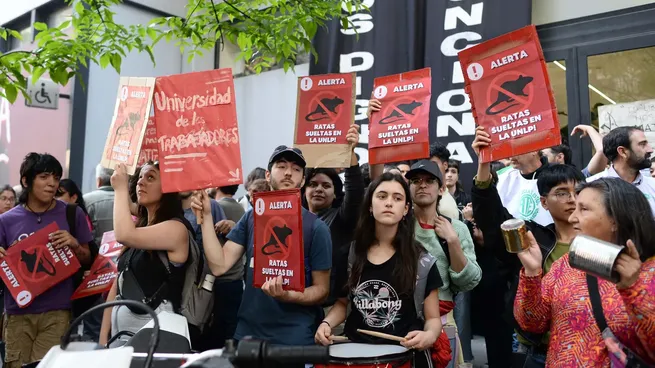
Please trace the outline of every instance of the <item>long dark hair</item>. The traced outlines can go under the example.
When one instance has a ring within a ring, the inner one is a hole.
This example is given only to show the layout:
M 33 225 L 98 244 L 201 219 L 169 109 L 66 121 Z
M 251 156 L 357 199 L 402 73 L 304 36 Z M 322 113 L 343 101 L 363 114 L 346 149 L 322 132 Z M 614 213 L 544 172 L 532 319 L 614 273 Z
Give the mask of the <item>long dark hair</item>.
M 331 168 L 307 168 L 305 171 L 305 184 L 301 189 L 301 193 L 302 203 L 303 207 L 308 208 L 308 203 L 306 197 L 306 189 L 308 186 L 311 179 L 315 176 L 319 174 L 323 174 L 327 176 L 332 182 L 334 190 L 335 198 L 331 206 L 329 207 L 336 208 L 340 207 L 342 201 L 344 196 L 343 187 L 343 183 L 340 178 L 335 169 Z
M 402 186 L 405 194 L 405 200 L 409 210 L 407 214 L 399 223 L 395 237 L 392 243 L 398 256 L 393 275 L 401 293 L 405 295 L 413 295 L 416 281 L 417 263 L 423 248 L 414 238 L 414 217 L 412 211 L 412 201 L 409 187 L 402 176 L 386 172 L 372 182 L 366 192 L 353 242 L 355 258 L 349 279 L 348 285 L 351 290 L 357 287 L 366 261 L 368 249 L 376 242 L 376 221 L 370 212 L 374 193 L 378 186 L 384 182 L 397 182 Z
M 62 179 L 59 184 L 60 188 L 63 188 L 69 195 L 71 198 L 73 195 L 77 195 L 76 205 L 82 209 L 84 213 L 88 215 L 88 213 L 83 196 L 81 191 L 77 185 L 73 180 L 66 178 L 68 179 Z M 59 195 L 59 190 L 58 193 Z
M 178 193 L 162 193 L 159 205 L 155 213 L 152 224 L 148 224 L 148 214 L 147 210 L 144 206 L 138 205 L 137 227 L 143 227 L 174 219 L 182 220 L 182 222 L 187 226 L 187 222 L 184 217 L 184 212 L 181 199 Z M 153 166 L 159 171 L 159 162 L 148 162 L 136 171 L 130 182 L 130 194 L 136 204 L 136 189 L 140 174 L 141 169 L 146 166 Z
M 625 245 L 629 239 L 634 243 L 642 262 L 654 256 L 655 252 L 655 220 L 652 215 L 652 209 L 644 194 L 636 186 L 618 178 L 603 178 L 590 182 L 582 182 L 575 188 L 578 195 L 583 189 L 594 189 L 602 195 L 602 202 L 609 217 L 615 222 L 617 229 L 617 237 L 614 242 L 619 245 Z

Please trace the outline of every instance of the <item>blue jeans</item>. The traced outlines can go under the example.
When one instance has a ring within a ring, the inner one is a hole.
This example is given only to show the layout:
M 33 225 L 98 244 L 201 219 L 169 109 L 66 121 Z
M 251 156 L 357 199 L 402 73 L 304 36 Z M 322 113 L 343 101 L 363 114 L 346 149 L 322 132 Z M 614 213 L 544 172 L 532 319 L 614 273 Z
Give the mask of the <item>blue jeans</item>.
M 450 339 L 449 339 L 451 350 L 451 360 L 446 367 L 447 368 L 456 368 L 456 364 L 457 346 L 457 342 L 456 338 L 452 338 Z
M 526 354 L 526 359 L 525 363 L 523 367 L 526 368 L 544 368 L 546 361 L 546 355 L 541 353 L 537 353 L 533 351 L 533 347 L 520 343 L 517 339 L 515 333 L 515 342 L 517 345 L 517 352 L 519 353 Z
M 471 346 L 472 335 L 471 318 L 470 320 L 471 308 L 471 292 L 465 292 L 463 293 L 459 293 L 455 298 L 454 316 L 457 327 L 461 345 L 463 358 L 465 362 L 470 362 L 474 359 Z

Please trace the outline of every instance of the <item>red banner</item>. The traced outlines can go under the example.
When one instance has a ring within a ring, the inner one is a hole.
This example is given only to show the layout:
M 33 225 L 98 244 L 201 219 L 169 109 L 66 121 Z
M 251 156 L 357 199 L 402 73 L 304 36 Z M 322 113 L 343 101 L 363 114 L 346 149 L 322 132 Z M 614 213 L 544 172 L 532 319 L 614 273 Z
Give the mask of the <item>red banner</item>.
M 102 244 L 99 249 L 99 253 L 89 271 L 85 272 L 85 276 L 81 284 L 75 291 L 71 299 L 73 300 L 89 296 L 106 292 L 110 290 L 114 280 L 118 276 L 117 263 L 117 259 L 121 252 L 122 244 L 116 242 L 114 231 L 103 233 Z
M 268 280 L 279 276 L 283 276 L 284 289 L 302 292 L 305 287 L 305 276 L 300 189 L 285 190 L 255 193 L 253 198 L 254 208 L 254 242 L 253 259 L 254 275 L 253 286 L 260 287 Z
M 107 138 L 101 163 L 106 168 L 114 169 L 117 163 L 126 164 L 128 174 L 132 175 L 135 171 L 143 138 L 145 133 L 147 120 L 150 113 L 155 78 L 138 78 L 122 77 L 120 81 L 114 114 Z
M 354 120 L 354 74 L 331 74 L 299 77 L 298 102 L 297 107 L 296 144 L 347 144 L 346 135 L 350 126 Z
M 373 96 L 381 102 L 382 106 L 381 111 L 372 114 L 369 129 L 369 163 L 374 164 L 425 158 L 429 156 L 429 118 L 431 91 L 431 68 L 427 68 L 418 70 L 379 78 L 375 78 Z
M 73 252 L 67 247 L 56 249 L 49 242 L 49 235 L 59 229 L 55 221 L 30 236 L 20 241 L 8 249 L 6 255 L 0 262 L 2 269 L 0 276 L 20 308 L 25 308 L 37 297 L 49 289 L 72 276 L 80 268 L 80 264 Z
M 532 25 L 488 41 L 460 52 L 459 57 L 466 84 L 465 88 L 471 100 L 472 110 L 477 124 L 485 127 L 492 140 L 491 146 L 481 151 L 480 158 L 482 162 L 489 162 L 539 150 L 561 144 L 560 128 L 555 104 L 541 46 L 537 35 L 536 28 Z
M 156 128 L 153 115 L 148 120 L 146 131 L 144 137 L 139 156 L 138 166 L 142 166 L 146 163 L 150 161 L 154 162 L 158 160 L 158 154 L 157 141 Z
M 179 192 L 239 184 L 243 182 L 233 78 L 231 68 L 173 75 L 157 78 L 155 86 L 155 118 L 162 185 L 163 193 Z

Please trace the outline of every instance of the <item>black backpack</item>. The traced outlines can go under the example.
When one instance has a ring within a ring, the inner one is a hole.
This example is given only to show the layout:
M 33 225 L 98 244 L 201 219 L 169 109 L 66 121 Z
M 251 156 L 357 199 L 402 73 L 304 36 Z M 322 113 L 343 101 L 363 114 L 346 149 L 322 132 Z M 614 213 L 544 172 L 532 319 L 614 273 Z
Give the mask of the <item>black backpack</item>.
M 99 247 L 93 238 L 88 243 L 91 258 L 88 265 L 82 265 L 80 269 L 73 275 L 74 285 L 74 289 L 76 289 L 81 285 L 84 278 L 84 273 L 90 269 L 99 252 Z M 98 295 L 92 295 L 79 299 L 73 300 L 73 316 L 76 317 L 93 306 L 100 297 L 99 293 Z M 75 204 L 67 204 L 66 209 L 66 219 L 69 227 L 70 233 L 73 237 L 76 237 L 76 213 L 78 206 Z

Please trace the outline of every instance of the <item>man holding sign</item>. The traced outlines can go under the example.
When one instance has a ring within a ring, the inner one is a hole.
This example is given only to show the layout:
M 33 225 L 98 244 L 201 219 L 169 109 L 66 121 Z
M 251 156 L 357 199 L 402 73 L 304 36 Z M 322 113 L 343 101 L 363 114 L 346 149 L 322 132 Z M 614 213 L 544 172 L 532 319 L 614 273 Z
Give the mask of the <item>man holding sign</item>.
M 228 242 L 222 248 L 216 236 L 211 218 L 208 196 L 202 191 L 202 202 L 197 198 L 192 205 L 194 209 L 203 211 L 203 222 L 202 229 L 205 252 L 209 266 L 215 275 L 221 275 L 228 270 L 246 254 L 247 269 L 243 299 L 239 312 L 237 328 L 234 339 L 239 340 L 249 336 L 281 345 L 314 345 L 314 332 L 322 316 L 321 304 L 328 295 L 332 250 L 330 233 L 326 224 L 308 211 L 302 209 L 302 221 L 306 280 L 304 292 L 291 291 L 283 287 L 283 280 L 281 276 L 266 281 L 260 289 L 253 287 L 254 267 L 254 220 L 253 211 L 247 212 L 228 235 Z M 304 181 L 305 160 L 300 149 L 278 146 L 270 158 L 266 177 L 271 189 L 278 190 L 300 188 Z
M 47 154 L 30 153 L 25 157 L 20 169 L 22 193 L 19 199 L 19 205 L 0 216 L 0 258 L 4 258 L 7 252 L 14 244 L 31 236 L 55 221 L 59 230 L 51 232 L 49 236 L 48 251 L 69 248 L 82 265 L 92 262 L 88 244 L 93 238 L 83 211 L 77 206 L 75 218 L 76 238 L 70 234 L 66 214 L 67 207 L 65 203 L 55 199 L 63 169 L 57 159 Z M 71 299 L 74 289 L 73 277 L 68 277 L 34 298 L 29 291 L 29 286 L 25 285 L 27 290 L 19 292 L 16 299 L 8 292 L 4 296 L 6 318 L 4 324 L 3 335 L 6 345 L 5 367 L 14 368 L 30 362 L 42 359 L 51 347 L 59 344 L 61 336 L 65 333 L 70 323 L 72 303 Z M 23 274 L 24 284 L 37 282 L 49 278 L 55 278 L 58 272 L 55 268 L 56 260 L 50 261 L 44 256 L 42 244 L 40 249 L 34 248 L 21 254 L 21 262 L 13 269 Z M 11 271 L 6 259 L 0 259 L 3 271 L 10 281 L 6 287 L 18 287 L 19 281 Z

